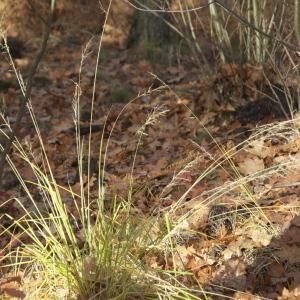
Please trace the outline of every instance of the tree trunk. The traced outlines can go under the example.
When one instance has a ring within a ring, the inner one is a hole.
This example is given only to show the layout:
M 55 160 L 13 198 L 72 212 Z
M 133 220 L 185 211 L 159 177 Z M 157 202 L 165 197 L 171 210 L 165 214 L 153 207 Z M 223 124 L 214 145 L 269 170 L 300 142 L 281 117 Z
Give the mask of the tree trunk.
M 136 10 L 133 17 L 133 21 L 130 29 L 128 38 L 127 43 L 127 48 L 137 47 L 141 50 L 145 50 L 151 48 L 158 48 L 162 46 L 166 46 L 170 44 L 174 38 L 174 34 L 171 29 L 167 22 L 171 22 L 171 14 L 166 12 L 154 12 L 150 10 L 158 10 L 163 9 L 156 5 L 153 0 L 146 0 L 142 2 L 144 4 L 143 8 L 147 9 L 147 11 Z M 165 10 L 169 8 L 164 7 Z

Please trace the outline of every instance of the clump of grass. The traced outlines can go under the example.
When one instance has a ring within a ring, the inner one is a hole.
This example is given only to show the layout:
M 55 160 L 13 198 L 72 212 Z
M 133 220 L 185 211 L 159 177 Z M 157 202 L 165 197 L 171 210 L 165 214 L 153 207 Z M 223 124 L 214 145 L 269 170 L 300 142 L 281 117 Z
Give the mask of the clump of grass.
M 104 150 L 103 133 L 99 148 L 98 196 L 93 198 L 90 192 L 89 171 L 87 185 L 83 179 L 83 155 L 84 151 L 79 128 L 80 88 L 77 84 L 75 93 L 73 106 L 75 114 L 74 118 L 77 135 L 77 144 L 80 190 L 77 194 L 69 187 L 64 187 L 58 184 L 52 171 L 32 107 L 28 105 L 41 149 L 38 160 L 31 152 L 27 152 L 17 140 L 14 144 L 15 151 L 31 169 L 35 176 L 35 181 L 25 181 L 12 161 L 9 157 L 8 162 L 19 180 L 27 199 L 26 206 L 20 199 L 15 199 L 23 211 L 22 218 L 16 219 L 8 215 L 12 222 L 10 227 L 1 233 L 18 240 L 18 247 L 7 247 L 8 253 L 0 259 L 7 268 L 12 268 L 16 274 L 24 273 L 24 291 L 32 299 L 184 299 L 199 299 L 200 291 L 190 290 L 177 280 L 177 275 L 189 275 L 173 269 L 159 270 L 151 268 L 145 261 L 146 255 L 154 251 L 160 251 L 164 233 L 153 230 L 162 222 L 160 218 L 144 218 L 132 214 L 133 182 L 132 173 L 127 197 L 121 199 L 116 194 L 107 209 L 104 185 L 105 159 L 109 143 L 108 139 Z M 148 116 L 144 124 L 138 131 L 137 151 L 147 128 L 154 125 L 166 111 L 156 106 Z M 73 203 L 66 203 L 65 198 L 71 198 Z M 88 147 L 90 152 L 91 137 L 89 138 Z M 35 198 L 38 193 L 41 201 Z M 115 126 L 116 122 L 112 127 L 110 136 Z
M 30 111 L 41 146 L 41 154 L 38 164 L 32 155 L 27 153 L 17 141 L 14 145 L 20 157 L 30 166 L 36 177 L 36 182 L 25 182 L 11 160 L 8 160 L 19 180 L 27 197 L 31 203 L 31 209 L 26 208 L 22 201 L 17 200 L 24 213 L 20 219 L 12 219 L 13 223 L 9 230 L 13 239 L 18 233 L 19 245 L 2 258 L 6 265 L 15 269 L 15 273 L 25 272 L 26 281 L 25 290 L 31 299 L 142 299 L 202 299 L 207 299 L 201 289 L 195 290 L 186 288 L 179 280 L 180 276 L 190 275 L 177 268 L 175 256 L 178 255 L 176 247 L 177 242 L 176 238 L 184 239 L 182 233 L 183 225 L 194 215 L 199 213 L 199 205 L 177 219 L 172 215 L 182 207 L 185 198 L 194 186 L 215 170 L 228 163 L 236 177 L 223 185 L 206 193 L 205 203 L 199 203 L 207 206 L 224 195 L 238 188 L 253 202 L 253 208 L 247 211 L 259 227 L 271 222 L 247 187 L 247 183 L 258 178 L 277 172 L 282 165 L 273 167 L 263 173 L 242 177 L 235 166 L 232 158 L 236 153 L 235 149 L 226 150 L 207 132 L 210 138 L 216 142 L 222 155 L 219 159 L 214 160 L 211 166 L 200 175 L 192 185 L 173 206 L 163 212 L 166 231 L 160 232 L 152 228 L 160 228 L 162 221 L 159 217 L 145 218 L 134 215 L 131 210 L 133 194 L 133 177 L 126 197 L 121 199 L 116 194 L 108 208 L 105 204 L 104 171 L 106 154 L 101 158 L 103 139 L 100 143 L 99 157 L 98 196 L 93 198 L 88 188 L 91 184 L 83 182 L 83 143 L 77 134 L 78 160 L 80 179 L 80 192 L 76 193 L 69 187 L 63 187 L 58 184 L 52 171 L 32 109 Z M 163 271 L 158 271 L 147 264 L 145 257 L 153 251 L 164 252 L 174 262 Z M 290 127 L 294 120 L 281 124 L 263 127 L 258 133 L 252 136 L 252 140 L 286 130 L 291 135 Z M 140 137 L 137 143 L 137 151 L 147 128 L 154 125 L 165 110 L 155 106 L 138 133 Z M 176 184 L 176 178 L 183 172 L 193 168 L 196 160 L 190 163 L 176 175 L 167 188 Z M 76 109 L 80 106 L 76 97 L 74 103 L 76 128 L 78 129 L 78 119 L 80 115 Z M 62 196 L 62 190 L 72 198 L 72 204 L 67 204 Z M 32 192 L 33 187 L 38 190 L 43 204 L 39 203 Z M 246 148 L 250 140 L 242 143 Z M 105 154 L 108 150 L 109 140 L 106 144 Z M 35 287 L 36 278 L 41 278 Z M 275 228 L 269 228 L 275 232 Z
M 154 224 L 161 220 L 136 216 L 131 211 L 132 204 L 133 182 L 131 178 L 127 196 L 120 199 L 117 194 L 110 201 L 109 209 L 105 204 L 105 190 L 104 186 L 105 160 L 108 149 L 109 138 L 104 149 L 103 133 L 99 148 L 98 196 L 93 198 L 90 189 L 91 145 L 91 130 L 87 142 L 88 163 L 87 184 L 83 179 L 83 156 L 85 143 L 80 138 L 80 115 L 79 111 L 81 92 L 80 86 L 81 80 L 80 75 L 75 91 L 73 104 L 78 160 L 80 190 L 77 194 L 69 187 L 60 186 L 55 179 L 32 107 L 28 104 L 29 111 L 34 125 L 41 150 L 38 158 L 24 149 L 18 141 L 14 142 L 15 153 L 30 167 L 35 176 L 36 181 L 25 181 L 12 160 L 8 157 L 8 162 L 18 178 L 26 197 L 26 205 L 19 199 L 14 199 L 23 211 L 22 217 L 16 219 L 9 215 L 11 226 L 4 229 L 1 235 L 10 234 L 15 243 L 9 243 L 5 249 L 6 254 L 0 258 L 6 269 L 13 269 L 16 274 L 23 274 L 25 284 L 24 289 L 30 299 L 150 299 L 199 299 L 199 291 L 191 291 L 178 281 L 172 270 L 158 271 L 145 263 L 144 258 L 146 254 L 159 247 L 161 236 L 153 233 Z M 163 112 L 155 108 L 139 131 L 140 140 L 146 127 L 152 126 Z M 97 76 L 95 74 L 90 122 L 92 126 L 96 83 Z M 99 44 L 95 73 L 97 75 L 102 40 L 101 36 Z M 71 204 L 66 202 L 63 194 L 72 199 Z M 80 74 L 85 56 L 84 51 L 80 68 Z M 111 135 L 116 123 L 112 126 Z
M 186 214 L 174 221 L 172 214 L 178 211 L 195 185 L 226 163 L 230 166 L 235 176 L 232 181 L 206 193 L 206 202 L 200 204 L 208 206 L 211 202 L 238 188 L 256 205 L 251 212 L 253 216 L 258 215 L 268 223 L 268 219 L 247 187 L 247 183 L 266 174 L 256 174 L 246 177 L 240 175 L 232 159 L 236 153 L 235 149 L 226 150 L 214 140 L 210 133 L 205 131 L 210 139 L 216 142 L 222 155 L 219 159 L 214 160 L 211 166 L 202 172 L 191 186 L 174 205 L 166 210 L 164 216 L 166 232 L 154 231 L 155 225 L 163 221 L 159 218 L 144 218 L 132 214 L 133 176 L 131 176 L 127 197 L 120 199 L 117 194 L 112 200 L 108 210 L 105 204 L 105 190 L 104 186 L 105 162 L 109 141 L 107 141 L 103 157 L 103 137 L 100 143 L 99 152 L 98 196 L 93 198 L 90 192 L 89 171 L 87 185 L 83 179 L 83 142 L 80 138 L 79 125 L 80 80 L 79 80 L 74 99 L 75 124 L 77 131 L 77 146 L 80 186 L 80 190 L 77 194 L 69 187 L 63 187 L 58 184 L 52 171 L 32 109 L 30 110 L 41 148 L 41 157 L 38 164 L 32 155 L 27 153 L 17 141 L 14 145 L 17 153 L 30 166 L 36 177 L 36 182 L 26 182 L 10 159 L 7 159 L 19 180 L 28 199 L 32 204 L 29 210 L 21 201 L 16 199 L 25 214 L 19 219 L 11 218 L 13 225 L 3 233 L 10 232 L 13 239 L 18 232 L 19 245 L 1 259 L 7 267 L 13 268 L 17 274 L 23 270 L 25 278 L 30 282 L 24 287 L 30 299 L 172 299 L 207 299 L 201 288 L 197 290 L 187 288 L 178 278 L 182 275 L 190 275 L 176 268 L 175 255 L 177 254 L 175 236 L 181 236 L 180 230 L 184 222 L 199 212 L 199 205 Z M 145 261 L 145 256 L 155 250 L 161 251 L 163 245 L 174 262 L 169 269 L 162 271 L 152 268 Z M 136 153 L 147 127 L 153 125 L 165 111 L 155 108 L 139 131 L 140 138 L 137 144 Z M 181 174 L 196 165 L 196 160 L 190 163 L 176 175 L 165 189 L 172 188 Z M 88 169 L 90 169 L 91 145 L 91 137 L 89 137 L 88 146 Z M 39 204 L 31 189 L 37 189 L 43 205 Z M 65 202 L 62 191 L 73 200 L 71 205 Z M 270 173 L 278 171 L 278 166 L 266 171 Z M 40 278 L 37 285 L 34 285 L 36 278 Z
M 146 253 L 158 247 L 161 236 L 157 233 L 153 235 L 153 224 L 160 221 L 152 218 L 145 219 L 131 214 L 131 190 L 129 190 L 127 199 L 118 199 L 117 195 L 112 200 L 109 210 L 105 209 L 103 188 L 99 185 L 99 195 L 95 200 L 87 195 L 85 186 L 81 180 L 81 190 L 79 194 L 74 193 L 71 188 L 64 188 L 56 182 L 43 145 L 40 139 L 43 156 L 41 166 L 37 165 L 18 142 L 14 145 L 21 158 L 30 166 L 36 177 L 36 182 L 25 182 L 11 160 L 10 164 L 17 176 L 33 208 L 29 210 L 17 199 L 18 203 L 23 210 L 23 217 L 13 221 L 11 235 L 14 236 L 14 232 L 21 232 L 23 237 L 19 239 L 19 246 L 8 253 L 3 259 L 7 262 L 5 267 L 13 267 L 16 273 L 21 270 L 27 269 L 26 276 L 32 278 L 41 277 L 42 281 L 34 291 L 30 290 L 31 299 L 40 299 L 43 294 L 45 298 L 54 297 L 61 299 L 57 294 L 65 295 L 65 299 L 126 299 L 186 299 L 200 299 L 187 290 L 183 285 L 178 283 L 175 277 L 167 271 L 160 274 L 145 263 L 143 259 Z M 32 192 L 32 188 L 36 188 L 42 198 L 44 205 L 38 204 Z M 73 200 L 72 206 L 67 205 L 61 195 L 63 189 Z M 145 126 L 151 125 L 156 116 L 150 115 Z M 34 121 L 39 139 L 40 135 L 36 122 Z

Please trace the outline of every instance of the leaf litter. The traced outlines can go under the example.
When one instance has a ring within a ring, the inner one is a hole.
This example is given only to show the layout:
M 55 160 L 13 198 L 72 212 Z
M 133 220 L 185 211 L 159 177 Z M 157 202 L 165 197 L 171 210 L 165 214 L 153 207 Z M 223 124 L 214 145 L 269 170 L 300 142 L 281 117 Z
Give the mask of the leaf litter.
M 233 64 L 223 65 L 216 73 L 208 78 L 190 81 L 191 73 L 196 72 L 189 65 L 173 66 L 166 69 L 164 81 L 169 83 L 169 87 L 151 88 L 154 78 L 146 72 L 163 72 L 146 60 L 141 60 L 136 63 L 126 63 L 126 52 L 114 54 L 122 59 L 107 58 L 103 60 L 98 76 L 93 124 L 91 153 L 95 160 L 91 160 L 90 180 L 92 197 L 98 197 L 96 185 L 99 169 L 98 161 L 99 143 L 104 129 L 104 145 L 108 147 L 103 191 L 108 201 L 116 196 L 125 197 L 130 186 L 130 175 L 133 174 L 133 211 L 149 217 L 175 205 L 177 209 L 169 211 L 175 227 L 171 237 L 176 254 L 148 253 L 145 259 L 152 268 L 164 269 L 170 267 L 193 273 L 193 279 L 180 278 L 193 286 L 199 283 L 209 292 L 216 292 L 238 299 L 298 299 L 300 279 L 300 225 L 299 216 L 300 172 L 300 156 L 299 121 L 282 121 L 282 116 L 277 110 L 269 115 L 265 112 L 259 115 L 261 127 L 254 128 L 258 120 L 252 105 L 249 114 L 236 107 L 236 101 L 244 98 L 238 87 L 239 66 Z M 48 83 L 34 86 L 32 101 L 49 158 L 59 184 L 70 187 L 75 194 L 80 192 L 74 127 L 71 110 L 74 86 L 70 78 L 76 79 L 81 49 L 73 46 L 72 50 L 65 45 L 56 45 L 57 49 L 46 57 L 47 68 L 41 68 L 38 75 Z M 92 56 L 86 59 L 82 76 L 82 121 L 80 127 L 82 137 L 89 132 L 89 102 L 94 70 Z M 19 197 L 25 207 L 31 204 L 13 182 L 11 187 L 2 192 L 0 216 L 3 228 L 8 228 L 11 221 L 4 216 L 8 211 L 10 215 L 21 217 L 21 209 L 15 201 L 8 206 L 5 202 L 8 197 Z M 246 63 L 242 68 L 246 76 L 246 95 L 254 101 L 260 98 L 255 91 L 263 80 L 260 69 Z M 21 279 L 4 273 L 0 282 L 0 295 L 21 298 L 25 296 L 20 287 Z M 33 129 L 23 127 L 22 142 L 30 150 L 39 165 L 39 148 Z M 17 106 L 16 99 L 19 92 L 12 87 L 5 92 L 5 100 L 12 102 L 8 116 Z M 13 152 L 14 160 L 26 180 L 33 180 L 34 176 Z M 9 236 L 0 242 L 1 253 L 5 252 L 11 240 Z M 129 96 L 140 94 L 119 116 Z M 66 192 L 64 201 L 70 212 L 75 212 Z M 36 193 L 37 206 L 42 205 L 40 195 Z M 229 118 L 221 119 L 223 112 L 229 112 Z M 148 119 L 155 110 L 156 119 Z M 88 183 L 86 171 L 83 183 Z M 180 91 L 179 97 L 174 91 Z

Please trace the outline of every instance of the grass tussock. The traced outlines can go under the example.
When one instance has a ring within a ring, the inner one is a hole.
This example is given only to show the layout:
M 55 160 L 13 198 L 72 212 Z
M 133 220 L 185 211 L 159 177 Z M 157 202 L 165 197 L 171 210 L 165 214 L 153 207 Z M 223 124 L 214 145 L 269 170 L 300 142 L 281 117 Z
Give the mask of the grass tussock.
M 17 199 L 19 206 L 23 208 L 23 216 L 17 220 L 13 220 L 11 235 L 19 231 L 19 246 L 2 258 L 7 267 L 13 267 L 16 273 L 21 270 L 27 270 L 24 276 L 28 279 L 41 278 L 37 286 L 29 280 L 27 288 L 31 299 L 37 299 L 53 297 L 59 299 L 135 299 L 176 299 L 180 297 L 184 299 L 198 299 L 172 276 L 173 270 L 161 272 L 156 271 L 146 264 L 145 259 L 147 253 L 158 249 L 162 238 L 157 230 L 153 230 L 160 221 L 156 218 L 145 218 L 132 214 L 131 206 L 131 190 L 129 190 L 127 199 L 119 199 L 117 194 L 107 210 L 103 190 L 99 184 L 99 197 L 92 199 L 88 198 L 86 188 L 82 182 L 80 194 L 76 194 L 69 188 L 64 188 L 57 184 L 46 156 L 42 158 L 43 163 L 39 166 L 32 161 L 32 157 L 25 152 L 20 144 L 15 144 L 21 158 L 30 166 L 36 177 L 36 182 L 27 182 L 23 180 L 22 176 L 10 161 L 11 166 L 18 177 L 27 197 L 31 200 L 30 210 Z M 37 202 L 31 189 L 37 189 L 43 204 Z M 65 203 L 66 196 L 62 197 L 62 190 L 72 198 L 72 206 Z M 151 115 L 144 126 L 149 126 L 154 122 L 157 116 Z

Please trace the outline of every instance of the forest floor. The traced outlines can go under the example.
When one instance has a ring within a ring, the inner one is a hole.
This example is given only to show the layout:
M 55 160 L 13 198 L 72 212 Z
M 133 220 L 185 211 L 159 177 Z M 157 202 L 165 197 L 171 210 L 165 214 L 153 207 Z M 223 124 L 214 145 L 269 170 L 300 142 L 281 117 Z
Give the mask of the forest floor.
M 109 140 L 105 171 L 105 183 L 106 199 L 111 199 L 116 195 L 125 198 L 133 175 L 133 212 L 145 216 L 159 215 L 161 211 L 178 203 L 177 209 L 170 214 L 175 221 L 185 215 L 185 222 L 179 239 L 174 245 L 176 252 L 175 260 L 178 270 L 191 272 L 207 293 L 216 293 L 224 296 L 209 296 L 215 299 L 300 299 L 300 215 L 300 179 L 299 164 L 300 152 L 299 119 L 287 121 L 277 107 L 257 91 L 264 83 L 260 68 L 248 64 L 241 66 L 233 64 L 222 65 L 211 75 L 205 75 L 191 59 L 183 56 L 180 63 L 152 64 L 148 59 L 135 57 L 130 51 L 114 49 L 106 44 L 102 49 L 97 79 L 92 128 L 91 170 L 82 179 L 90 184 L 91 197 L 97 197 L 97 187 L 99 142 L 104 131 L 104 145 Z M 32 104 L 39 126 L 46 151 L 56 179 L 61 185 L 70 186 L 74 192 L 80 192 L 76 146 L 76 134 L 74 128 L 72 103 L 82 55 L 82 41 L 72 38 L 51 41 L 50 46 L 35 78 L 32 94 Z M 95 53 L 90 53 L 85 59 L 81 76 L 81 116 L 80 131 L 85 143 L 88 141 L 91 102 L 95 65 Z M 16 177 L 12 171 L 7 170 L 4 181 L 4 188 L 0 194 L 0 214 L 21 217 L 22 210 L 18 201 L 4 203 L 9 198 L 18 197 L 29 211 L 36 209 L 25 196 Z M 12 82 L 11 86 L 1 90 L 2 104 L 9 121 L 13 123 L 18 108 L 20 93 L 8 63 L 1 63 L 0 67 L 6 81 Z M 20 138 L 38 160 L 40 148 L 33 126 L 28 126 L 30 117 L 26 115 Z M 27 180 L 34 180 L 33 170 L 12 153 L 14 160 L 22 177 Z M 150 267 L 164 269 L 169 261 L 153 255 L 149 260 Z M 16 60 L 17 67 L 24 71 L 34 55 L 28 52 L 24 57 Z M 0 293 L 9 290 L 10 285 L 14 287 L 20 283 L 3 280 L 0 284 Z M 0 240 L 1 256 L 5 255 L 6 245 L 11 242 L 11 236 Z M 67 195 L 61 191 L 68 209 L 75 215 L 75 209 Z M 11 220 L 3 217 L 1 221 L 2 228 L 9 227 Z M 249 99 L 254 100 L 240 108 L 236 106 L 237 101 L 247 103 Z M 155 122 L 145 122 L 153 113 L 156 117 Z M 243 90 L 241 86 L 241 73 L 245 76 Z M 36 202 L 42 201 L 40 195 L 36 193 Z M 137 134 L 143 128 L 142 136 Z

